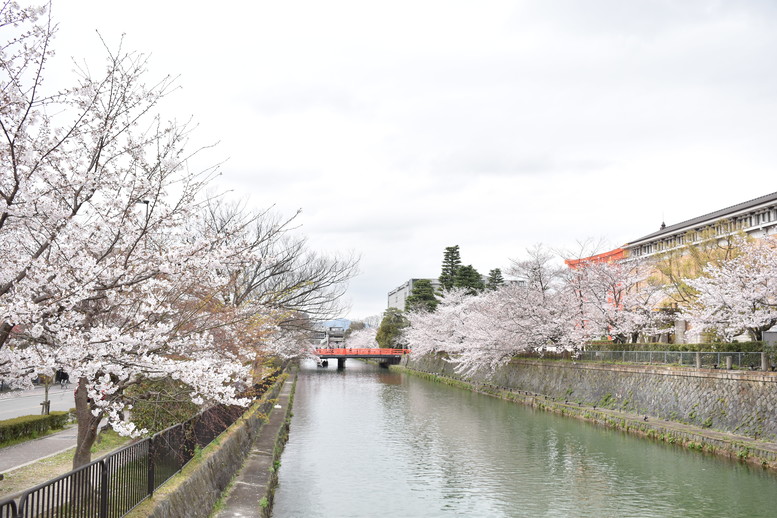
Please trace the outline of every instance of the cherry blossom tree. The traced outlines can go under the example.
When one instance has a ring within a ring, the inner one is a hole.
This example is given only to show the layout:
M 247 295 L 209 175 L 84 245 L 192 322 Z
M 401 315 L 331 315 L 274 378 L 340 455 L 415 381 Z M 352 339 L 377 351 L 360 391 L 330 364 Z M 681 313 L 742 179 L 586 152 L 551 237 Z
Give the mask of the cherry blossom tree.
M 511 266 L 507 269 L 508 274 L 521 279 L 525 279 L 531 289 L 540 293 L 548 293 L 558 289 L 563 284 L 566 271 L 557 259 L 556 255 L 540 243 L 526 251 L 528 258 L 518 259 L 511 259 Z
M 346 337 L 345 342 L 345 348 L 355 349 L 378 348 L 379 346 L 376 340 L 377 328 L 364 327 L 364 328 L 355 330 Z
M 305 237 L 296 232 L 296 219 L 300 211 L 289 217 L 280 216 L 272 208 L 259 211 L 247 209 L 244 203 L 232 203 L 219 199 L 209 204 L 207 212 L 207 223 L 211 232 L 237 225 L 244 229 L 240 238 L 251 247 L 260 258 L 239 271 L 234 272 L 236 281 L 225 295 L 225 300 L 237 305 L 250 302 L 289 313 L 287 324 L 299 323 L 298 314 L 306 314 L 308 319 L 322 321 L 334 318 L 345 310 L 344 296 L 349 280 L 357 273 L 359 258 L 352 254 L 321 254 L 310 248 Z
M 461 351 L 468 336 L 466 326 L 466 320 L 470 305 L 475 301 L 477 297 L 470 297 L 461 289 L 445 290 L 440 297 L 439 304 L 434 312 L 424 311 L 417 311 L 409 312 L 406 316 L 409 325 L 403 330 L 405 340 L 415 355 L 421 356 L 441 352 L 455 354 Z
M 313 322 L 335 318 L 344 309 L 343 298 L 349 279 L 357 272 L 358 258 L 352 255 L 322 255 L 310 249 L 305 239 L 297 234 L 294 223 L 299 212 L 290 217 L 282 217 L 271 209 L 256 211 L 247 209 L 244 203 L 231 203 L 218 199 L 209 203 L 206 212 L 206 231 L 230 234 L 232 240 L 251 250 L 255 260 L 237 266 L 229 275 L 233 282 L 213 301 L 206 305 L 228 316 L 218 334 L 229 334 L 220 342 L 236 350 L 240 345 L 254 350 L 253 375 L 255 382 L 261 377 L 265 360 L 269 357 L 289 358 L 309 355 L 312 349 L 310 333 L 313 329 Z M 241 232 L 230 232 L 231 227 L 239 227 Z
M 277 332 L 279 313 L 249 305 L 234 304 L 226 309 L 219 297 L 236 285 L 236 273 L 267 259 L 245 234 L 252 217 L 212 228 L 205 223 L 207 200 L 204 190 L 216 168 L 194 173 L 186 168 L 188 127 L 165 121 L 157 114 L 161 102 L 175 88 L 171 78 L 148 82 L 145 55 L 106 48 L 106 66 L 95 75 L 85 66 L 73 87 L 49 89 L 44 77 L 55 29 L 44 9 L 23 9 L 8 1 L 0 7 L 0 25 L 7 40 L 0 48 L 0 157 L 0 251 L 5 259 L 0 275 L 0 375 L 23 386 L 36 376 L 64 369 L 78 382 L 75 401 L 78 417 L 78 442 L 73 466 L 88 463 L 98 424 L 104 416 L 120 434 L 142 433 L 126 418 L 125 390 L 145 378 L 168 377 L 188 385 L 194 403 L 246 403 L 236 396 L 235 381 L 246 381 L 253 351 L 236 338 L 245 337 L 237 323 L 252 320 L 255 329 L 268 337 Z M 234 345 L 219 347 L 219 331 Z
M 638 263 L 591 263 L 574 270 L 565 270 L 556 265 L 553 255 L 540 246 L 528 250 L 529 259 L 514 260 L 511 273 L 528 280 L 527 285 L 509 284 L 472 297 L 460 290 L 445 291 L 436 312 L 412 311 L 408 313 L 409 326 L 403 333 L 415 356 L 444 351 L 459 373 L 470 374 L 482 369 L 492 371 L 519 354 L 529 352 L 537 353 L 580 350 L 585 342 L 601 334 L 617 333 L 624 336 L 651 331 L 660 325 L 660 312 L 653 311 L 662 298 L 661 292 L 646 281 L 649 270 Z
M 435 313 L 420 311 L 408 313 L 409 326 L 403 333 L 415 356 L 439 352 L 447 352 L 449 361 L 455 364 L 457 372 L 470 374 L 481 369 L 493 370 L 507 362 L 519 353 L 567 350 L 577 349 L 585 338 L 584 330 L 579 325 L 566 291 L 544 291 L 535 284 L 534 288 L 512 284 L 476 296 L 468 295 L 462 290 L 446 291 Z
M 616 343 L 624 343 L 630 340 L 635 341 L 640 333 L 654 334 L 666 324 L 666 313 L 658 310 L 659 305 L 666 296 L 661 287 L 651 282 L 652 266 L 643 260 L 632 259 L 625 261 L 595 261 L 581 264 L 568 272 L 567 284 L 577 295 L 579 299 L 585 326 L 589 327 L 592 335 L 613 336 Z
M 727 341 L 746 331 L 752 340 L 761 340 L 763 331 L 767 330 L 777 323 L 777 239 L 770 237 L 757 241 L 739 240 L 737 244 L 741 253 L 727 260 L 705 266 L 703 275 L 695 279 L 688 279 L 687 283 L 697 291 L 698 295 L 687 314 L 688 318 L 692 324 L 702 329 L 715 331 Z

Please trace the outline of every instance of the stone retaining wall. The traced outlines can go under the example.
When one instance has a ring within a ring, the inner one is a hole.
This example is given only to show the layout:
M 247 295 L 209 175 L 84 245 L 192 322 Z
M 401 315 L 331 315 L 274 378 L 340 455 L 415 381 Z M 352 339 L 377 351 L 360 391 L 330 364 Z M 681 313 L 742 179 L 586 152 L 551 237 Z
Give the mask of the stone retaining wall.
M 560 400 L 626 411 L 762 439 L 772 440 L 777 437 L 777 372 L 733 371 L 649 365 L 599 364 L 584 362 L 516 359 L 493 373 L 480 373 L 470 377 L 468 381 L 545 395 Z M 458 378 L 451 364 L 440 357 L 428 356 L 421 358 L 406 358 L 403 363 L 412 369 Z

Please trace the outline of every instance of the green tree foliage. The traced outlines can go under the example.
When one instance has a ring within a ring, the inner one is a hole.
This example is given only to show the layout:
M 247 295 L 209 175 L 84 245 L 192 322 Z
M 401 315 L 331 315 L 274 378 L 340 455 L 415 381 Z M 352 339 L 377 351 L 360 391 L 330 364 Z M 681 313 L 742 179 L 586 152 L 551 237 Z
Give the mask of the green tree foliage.
M 133 403 L 132 410 L 133 422 L 140 428 L 145 428 L 150 435 L 187 420 L 194 416 L 199 410 L 198 406 L 191 401 L 190 392 L 185 385 L 169 378 L 144 380 L 128 389 L 129 398 Z
M 358 331 L 363 329 L 367 326 L 364 322 L 360 321 L 352 321 L 349 326 L 349 327 L 345 332 L 344 336 L 347 340 L 354 331 Z
M 486 289 L 491 290 L 495 290 L 504 284 L 504 279 L 502 274 L 501 269 L 497 268 L 489 271 L 488 278 L 486 284 Z
M 655 256 L 655 264 L 656 274 L 653 280 L 665 286 L 668 297 L 667 305 L 687 309 L 692 305 L 699 295 L 696 289 L 689 285 L 688 280 L 695 279 L 701 275 L 705 267 L 709 265 L 718 266 L 738 256 L 741 252 L 737 240 L 733 238 L 719 239 L 714 229 L 706 229 L 698 232 L 688 232 L 681 237 L 685 245 L 665 251 Z M 722 219 L 716 225 L 734 224 Z M 734 235 L 746 240 L 745 234 L 740 232 Z
M 409 323 L 401 310 L 392 307 L 387 309 L 382 320 L 377 332 L 376 340 L 381 348 L 405 348 L 402 339 L 402 331 Z
M 455 277 L 453 286 L 457 288 L 461 288 L 465 290 L 468 295 L 474 295 L 483 291 L 485 288 L 481 274 L 471 265 L 467 265 L 459 268 Z
M 434 312 L 439 302 L 435 296 L 434 289 L 430 280 L 426 279 L 419 279 L 414 282 L 411 294 L 407 298 L 405 302 L 407 311 L 418 311 L 420 310 Z
M 439 279 L 442 290 L 449 290 L 454 287 L 455 279 L 458 272 L 461 267 L 461 262 L 459 246 L 456 245 L 445 248 L 444 256 L 442 266 L 442 270 Z

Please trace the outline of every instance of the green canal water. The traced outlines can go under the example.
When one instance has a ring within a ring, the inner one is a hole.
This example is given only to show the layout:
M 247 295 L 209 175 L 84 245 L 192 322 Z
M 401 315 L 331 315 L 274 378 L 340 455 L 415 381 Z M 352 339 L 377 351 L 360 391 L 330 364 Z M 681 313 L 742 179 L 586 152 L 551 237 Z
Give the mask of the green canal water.
M 289 440 L 282 456 L 273 514 L 273 518 L 422 517 L 777 517 L 777 476 L 754 467 L 634 437 L 614 431 L 380 368 L 350 359 L 345 370 L 316 368 L 314 363 L 303 363 L 297 386 Z

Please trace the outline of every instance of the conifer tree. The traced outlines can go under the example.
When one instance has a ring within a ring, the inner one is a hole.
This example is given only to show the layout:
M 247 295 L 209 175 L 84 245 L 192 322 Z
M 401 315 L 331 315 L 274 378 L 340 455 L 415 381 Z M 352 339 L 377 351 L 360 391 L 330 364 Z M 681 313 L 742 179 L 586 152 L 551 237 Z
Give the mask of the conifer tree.
M 485 287 L 482 277 L 476 269 L 471 265 L 467 265 L 459 268 L 454 279 L 454 287 L 464 289 L 468 295 L 475 295 L 483 291 Z
M 407 298 L 405 302 L 407 311 L 416 311 L 420 310 L 432 312 L 437 308 L 438 301 L 434 293 L 434 289 L 430 280 L 426 279 L 419 279 L 414 282 L 411 293 Z
M 457 245 L 445 248 L 444 256 L 442 266 L 442 271 L 439 278 L 440 285 L 442 290 L 449 290 L 454 287 L 455 278 L 461 265 L 459 246 Z
M 488 278 L 486 284 L 486 289 L 491 290 L 495 290 L 504 284 L 504 279 L 502 275 L 501 269 L 497 268 L 491 270 L 488 275 Z

